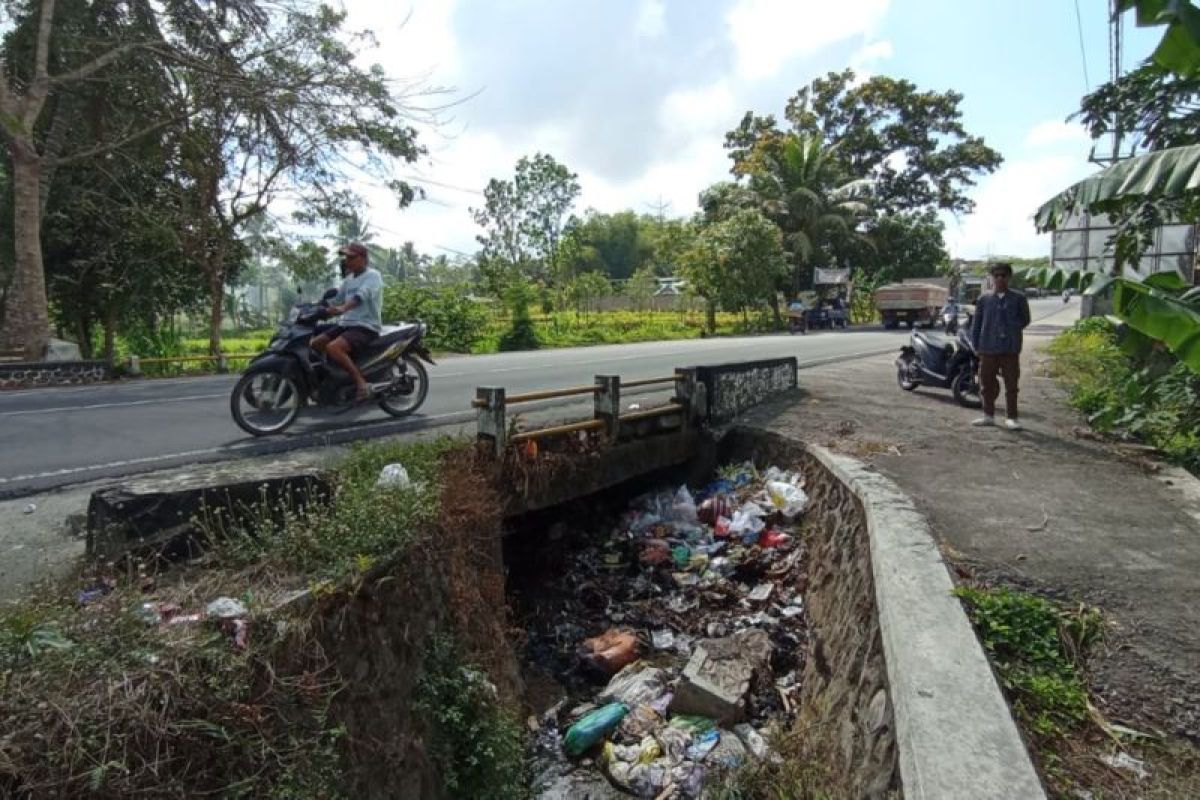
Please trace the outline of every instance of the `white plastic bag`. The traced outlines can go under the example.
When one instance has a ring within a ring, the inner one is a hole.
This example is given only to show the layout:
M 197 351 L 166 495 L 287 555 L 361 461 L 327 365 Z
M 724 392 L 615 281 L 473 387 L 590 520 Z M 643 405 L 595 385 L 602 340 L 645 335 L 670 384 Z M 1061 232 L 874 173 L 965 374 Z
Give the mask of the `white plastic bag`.
M 802 489 L 790 483 L 778 482 L 767 482 L 766 487 L 766 492 L 771 504 L 775 510 L 781 513 L 787 518 L 791 519 L 803 512 L 808 503 L 808 497 Z
M 376 484 L 376 488 L 405 489 L 412 487 L 412 482 L 404 466 L 398 463 L 391 463 L 383 467 Z

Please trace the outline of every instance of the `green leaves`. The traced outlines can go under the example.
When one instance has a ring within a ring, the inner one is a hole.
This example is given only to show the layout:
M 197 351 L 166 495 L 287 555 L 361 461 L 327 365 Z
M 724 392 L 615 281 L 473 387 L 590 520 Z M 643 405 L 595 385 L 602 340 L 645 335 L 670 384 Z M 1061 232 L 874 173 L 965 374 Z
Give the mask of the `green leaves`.
M 1084 211 L 1092 212 L 1109 210 L 1114 202 L 1142 198 L 1179 198 L 1195 195 L 1200 189 L 1200 145 L 1191 145 L 1156 151 L 1119 162 L 1071 186 L 1042 205 L 1035 214 L 1035 225 L 1040 232 L 1054 230 L 1071 214 Z
M 1117 9 L 1119 13 L 1135 8 L 1138 27 L 1167 26 L 1167 30 L 1151 58 L 1155 63 L 1182 76 L 1193 75 L 1200 71 L 1200 11 L 1188 0 L 1118 0 Z
M 1114 313 L 1134 329 L 1153 339 L 1161 341 L 1185 364 L 1193 371 L 1200 373 L 1200 308 L 1153 286 L 1118 278 L 1114 283 Z

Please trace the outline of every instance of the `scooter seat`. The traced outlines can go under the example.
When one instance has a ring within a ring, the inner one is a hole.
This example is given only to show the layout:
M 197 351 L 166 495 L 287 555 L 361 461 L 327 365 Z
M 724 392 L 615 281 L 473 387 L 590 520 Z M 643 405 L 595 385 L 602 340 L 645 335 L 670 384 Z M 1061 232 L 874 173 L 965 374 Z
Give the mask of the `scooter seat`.
M 925 342 L 929 347 L 941 349 L 949 345 L 955 346 L 955 339 L 933 331 L 914 331 L 913 336 Z

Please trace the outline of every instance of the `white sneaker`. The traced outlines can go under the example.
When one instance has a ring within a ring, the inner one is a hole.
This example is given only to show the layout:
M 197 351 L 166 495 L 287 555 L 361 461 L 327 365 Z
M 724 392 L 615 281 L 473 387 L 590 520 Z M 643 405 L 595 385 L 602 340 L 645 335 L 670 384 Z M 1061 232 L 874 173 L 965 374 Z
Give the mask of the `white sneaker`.
M 1019 431 L 1023 430 L 1023 427 L 1017 419 L 1010 418 L 1006 418 L 1005 423 L 1006 428 L 1011 431 Z
M 972 421 L 971 425 L 978 427 L 988 427 L 995 426 L 995 420 L 993 416 L 984 416 Z

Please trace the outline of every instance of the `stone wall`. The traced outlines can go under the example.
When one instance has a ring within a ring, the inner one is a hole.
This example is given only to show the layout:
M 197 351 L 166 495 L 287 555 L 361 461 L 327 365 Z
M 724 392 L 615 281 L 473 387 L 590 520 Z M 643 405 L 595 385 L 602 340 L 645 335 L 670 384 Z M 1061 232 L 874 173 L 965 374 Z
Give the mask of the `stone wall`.
M 696 367 L 696 379 L 704 386 L 706 397 L 706 419 L 711 424 L 721 424 L 729 422 L 753 407 L 776 395 L 797 388 L 798 361 L 792 357 L 710 366 Z
M 24 362 L 0 364 L 0 389 L 15 389 L 45 386 L 57 386 L 83 384 L 109 380 L 112 375 L 111 366 L 105 361 L 64 361 L 60 362 Z
M 809 657 L 802 680 L 801 708 L 796 729 L 804 732 L 806 757 L 828 766 L 839 797 L 882 798 L 900 795 L 900 781 L 894 725 L 872 575 L 867 525 L 863 507 L 854 493 L 795 442 L 773 435 L 736 429 L 722 440 L 722 461 L 750 459 L 761 465 L 774 464 L 804 471 L 810 502 L 807 518 L 808 568 L 805 595 L 811 637 Z

